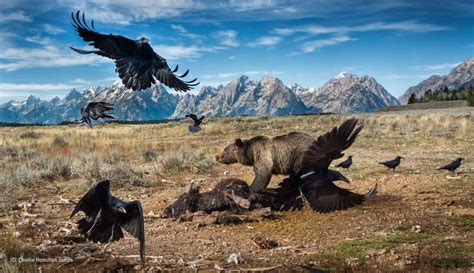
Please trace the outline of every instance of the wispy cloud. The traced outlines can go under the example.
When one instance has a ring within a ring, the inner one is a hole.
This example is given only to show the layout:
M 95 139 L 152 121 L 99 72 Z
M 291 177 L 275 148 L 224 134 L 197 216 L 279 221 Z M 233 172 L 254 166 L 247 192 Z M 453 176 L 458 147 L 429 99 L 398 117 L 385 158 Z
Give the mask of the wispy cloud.
M 451 69 L 461 64 L 463 62 L 457 62 L 455 63 L 445 63 L 426 65 L 418 65 L 414 67 L 425 71 L 436 70 L 440 70 Z
M 264 36 L 257 39 L 257 40 L 248 44 L 248 46 L 252 47 L 265 46 L 272 46 L 278 44 L 282 39 L 281 37 L 277 36 Z
M 336 36 L 326 39 L 322 39 L 311 41 L 304 43 L 302 48 L 305 53 L 308 53 L 313 52 L 317 49 L 320 48 L 334 45 L 350 41 L 358 40 L 345 35 L 338 35 L 340 36 Z
M 29 16 L 25 15 L 26 14 L 22 11 L 17 11 L 15 12 L 0 12 L 0 23 L 5 23 L 13 21 L 22 22 L 31 22 L 32 20 L 33 19 Z
M 50 24 L 42 24 L 41 28 L 43 29 L 41 30 L 49 34 L 53 35 L 62 34 L 60 33 L 65 33 L 66 31 L 60 27 L 59 26 L 55 26 Z
M 236 31 L 232 30 L 226 30 L 224 31 L 219 31 L 214 34 L 215 38 L 219 40 L 220 44 L 230 47 L 235 47 L 239 46 L 239 43 L 238 43 L 236 38 L 238 33 Z
M 8 71 L 12 71 L 20 69 L 26 69 L 42 67 L 57 67 L 83 65 L 83 64 L 92 65 L 109 62 L 106 58 L 100 57 L 96 55 L 83 55 L 77 54 L 70 50 L 66 47 L 53 42 L 50 38 L 46 38 L 38 36 L 33 36 L 25 38 L 26 41 L 40 45 L 41 47 L 32 48 L 22 47 L 10 47 L 0 52 L 0 60 L 3 60 L 0 64 L 0 69 Z
M 190 39 L 196 42 L 201 43 L 204 38 L 204 36 L 196 34 L 190 32 L 184 27 L 180 25 L 172 24 L 171 27 L 173 29 L 176 31 L 177 31 L 178 35 L 189 38 Z
M 229 4 L 238 11 L 247 11 L 260 9 L 264 9 L 278 5 L 278 1 L 274 0 L 229 0 Z
M 310 25 L 288 28 L 280 28 L 274 29 L 274 33 L 281 35 L 290 35 L 299 33 L 303 33 L 315 35 L 322 34 L 340 33 L 361 32 L 373 31 L 388 30 L 394 30 L 414 32 L 424 32 L 439 31 L 448 29 L 448 27 L 425 23 L 420 23 L 411 19 L 410 21 L 394 22 L 395 23 L 377 22 L 363 25 L 353 26 L 337 26 L 329 27 L 318 25 Z
M 223 47 L 210 47 L 193 45 L 189 46 L 185 46 L 181 45 L 173 46 L 161 44 L 159 45 L 155 45 L 154 47 L 157 52 L 160 52 L 161 55 L 166 56 L 166 59 L 172 60 L 183 59 L 193 59 L 201 57 L 202 54 L 206 52 L 215 52 L 224 49 Z
M 75 85 L 66 84 L 60 83 L 0 83 L 0 88 L 1 90 L 6 92 L 19 91 L 26 91 L 24 90 L 33 91 L 45 91 L 62 90 L 66 90 L 71 89 L 75 87 Z
M 250 76 L 261 75 L 279 75 L 284 73 L 287 71 L 281 71 L 261 70 L 249 70 L 251 71 L 236 72 L 232 72 L 213 74 L 209 74 L 203 75 L 199 78 L 208 79 L 226 79 L 238 77 L 244 75 Z
M 424 75 L 426 74 L 420 75 L 401 74 L 390 74 L 388 75 L 383 75 L 379 76 L 380 79 L 391 80 L 410 79 L 424 79 L 429 77 L 432 75 Z

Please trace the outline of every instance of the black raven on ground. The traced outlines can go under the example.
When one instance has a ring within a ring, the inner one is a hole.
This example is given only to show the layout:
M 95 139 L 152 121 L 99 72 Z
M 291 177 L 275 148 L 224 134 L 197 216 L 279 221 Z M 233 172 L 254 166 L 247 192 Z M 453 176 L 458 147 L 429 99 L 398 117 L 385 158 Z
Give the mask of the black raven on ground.
M 396 156 L 396 158 L 392 160 L 380 162 L 378 163 L 384 165 L 390 169 L 394 170 L 400 165 L 401 161 L 401 159 L 404 159 L 404 157 L 398 156 Z
M 454 172 L 456 169 L 460 167 L 464 158 L 457 158 L 449 164 L 438 168 L 437 170 L 449 170 L 450 172 Z
M 93 242 L 108 243 L 119 240 L 124 237 L 122 230 L 123 229 L 140 241 L 140 257 L 142 268 L 144 265 L 145 245 L 144 224 L 143 211 L 139 200 L 129 202 L 121 200 L 111 195 L 109 188 L 110 184 L 110 180 L 105 180 L 98 183 L 89 190 L 80 200 L 75 207 L 70 217 L 71 218 L 80 211 L 84 212 L 86 217 L 81 219 L 77 222 L 80 233 Z
M 336 166 L 336 167 L 340 167 L 344 169 L 349 169 L 353 162 L 352 159 L 353 156 L 351 155 L 344 161 L 343 161 L 337 165 Z
M 206 116 L 202 116 L 199 118 L 194 114 L 189 114 L 184 117 L 189 118 L 191 118 L 193 121 L 193 125 L 191 125 L 188 127 L 189 131 L 193 133 L 198 132 L 202 129 L 201 128 L 200 125 L 205 117 Z
M 84 50 L 70 47 L 75 51 L 81 54 L 95 54 L 115 60 L 116 70 L 125 86 L 134 90 L 143 90 L 148 88 L 155 83 L 155 79 L 167 86 L 178 91 L 186 92 L 198 84 L 195 79 L 190 81 L 184 81 L 179 78 L 185 78 L 190 70 L 185 71 L 182 75 L 176 75 L 178 65 L 172 71 L 167 63 L 166 59 L 157 54 L 150 45 L 148 39 L 143 37 L 137 40 L 132 40 L 120 35 L 104 34 L 99 33 L 95 29 L 93 19 L 90 27 L 86 22 L 84 12 L 81 17 L 78 10 L 76 14 L 72 13 L 73 26 L 83 40 L 99 50 Z
M 275 209 L 280 210 L 290 210 L 301 209 L 306 202 L 312 209 L 321 213 L 326 213 L 338 210 L 344 210 L 362 203 L 367 199 L 375 195 L 377 191 L 377 186 L 371 189 L 365 194 L 358 194 L 337 186 L 332 182 L 337 181 L 351 182 L 346 177 L 339 172 L 328 169 L 332 161 L 343 156 L 342 152 L 351 146 L 363 126 L 356 127 L 359 120 L 355 119 L 346 120 L 338 129 L 336 127 L 329 132 L 319 137 L 308 149 L 303 158 L 302 169 L 299 173 L 283 180 L 275 190 L 276 194 L 273 201 Z
M 88 124 L 90 128 L 92 128 L 92 124 L 91 119 L 96 120 L 100 118 L 107 118 L 114 119 L 114 117 L 108 113 L 106 112 L 113 110 L 113 104 L 112 104 L 105 102 L 89 102 L 85 108 L 81 108 L 81 121 Z

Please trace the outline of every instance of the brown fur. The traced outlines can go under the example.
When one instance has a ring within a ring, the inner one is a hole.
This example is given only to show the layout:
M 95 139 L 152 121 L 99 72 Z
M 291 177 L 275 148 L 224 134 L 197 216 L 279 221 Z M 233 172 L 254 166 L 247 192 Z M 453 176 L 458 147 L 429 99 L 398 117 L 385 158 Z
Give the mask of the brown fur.
M 307 134 L 298 132 L 293 132 L 288 134 L 270 138 L 263 136 L 257 136 L 247 140 L 236 139 L 235 142 L 227 146 L 220 154 L 216 155 L 216 159 L 219 163 L 226 164 L 230 164 L 239 163 L 248 166 L 253 166 L 255 177 L 251 185 L 251 189 L 256 192 L 260 192 L 266 188 L 271 180 L 272 174 L 296 174 L 300 169 L 303 156 L 304 153 L 315 139 L 311 136 Z
M 253 193 L 248 185 L 245 181 L 235 178 L 228 178 L 217 183 L 211 191 L 201 193 L 196 185 L 192 184 L 191 185 L 188 192 L 183 194 L 177 198 L 177 200 L 164 209 L 162 216 L 166 218 L 171 217 L 176 218 L 186 213 L 187 211 L 192 212 L 203 211 L 209 213 L 216 211 L 228 210 L 237 213 L 244 211 L 257 209 L 259 208 L 271 206 L 271 194 L 267 193 L 263 194 Z M 247 200 L 249 206 L 245 208 L 240 207 L 234 200 Z

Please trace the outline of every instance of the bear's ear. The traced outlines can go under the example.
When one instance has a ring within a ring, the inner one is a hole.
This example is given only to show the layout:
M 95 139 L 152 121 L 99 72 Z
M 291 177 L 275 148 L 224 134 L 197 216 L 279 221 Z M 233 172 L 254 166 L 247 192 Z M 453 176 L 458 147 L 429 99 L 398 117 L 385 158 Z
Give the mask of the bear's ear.
M 240 138 L 236 138 L 238 139 L 235 139 L 235 145 L 239 147 L 242 146 L 243 143 L 241 139 Z

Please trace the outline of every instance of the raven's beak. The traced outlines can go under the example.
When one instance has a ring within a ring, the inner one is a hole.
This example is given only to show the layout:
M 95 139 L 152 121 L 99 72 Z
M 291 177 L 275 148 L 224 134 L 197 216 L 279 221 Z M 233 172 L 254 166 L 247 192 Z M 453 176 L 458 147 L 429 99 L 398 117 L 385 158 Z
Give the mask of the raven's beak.
M 118 207 L 117 210 L 118 211 L 122 213 L 122 214 L 126 214 L 127 213 L 125 209 L 126 208 L 120 207 Z
M 347 183 L 350 183 L 350 180 L 343 175 L 341 173 L 339 180 L 343 181 Z

